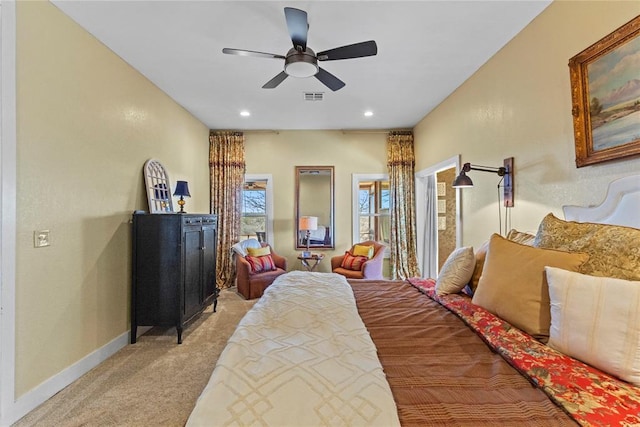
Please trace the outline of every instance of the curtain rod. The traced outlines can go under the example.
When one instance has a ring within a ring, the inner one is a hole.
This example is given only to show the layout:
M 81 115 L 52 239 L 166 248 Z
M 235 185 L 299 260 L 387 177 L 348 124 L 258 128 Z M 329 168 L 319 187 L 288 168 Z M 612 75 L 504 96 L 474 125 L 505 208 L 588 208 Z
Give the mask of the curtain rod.
M 210 129 L 210 135 L 228 134 L 236 136 L 242 136 L 243 134 L 244 133 L 239 131 L 223 130 L 216 130 Z
M 387 129 L 368 129 L 370 130 L 364 129 L 360 130 L 356 129 L 351 130 L 347 129 L 343 129 L 342 132 L 344 134 L 393 134 L 391 135 L 400 134 L 412 134 L 412 130 L 395 130 L 395 131 Z
M 280 132 L 276 130 L 270 130 L 266 129 L 262 130 L 246 130 L 242 131 L 232 130 L 222 130 L 210 129 L 210 133 L 214 134 L 219 133 L 231 133 L 239 136 L 244 134 L 255 133 L 268 133 L 279 134 Z

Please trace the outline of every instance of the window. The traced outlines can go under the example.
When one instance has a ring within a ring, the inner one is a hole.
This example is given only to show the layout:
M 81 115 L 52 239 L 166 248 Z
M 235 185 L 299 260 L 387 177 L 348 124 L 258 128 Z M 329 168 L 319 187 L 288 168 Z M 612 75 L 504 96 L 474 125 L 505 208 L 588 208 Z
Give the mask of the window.
M 271 182 L 270 176 L 256 175 L 246 175 L 242 193 L 242 210 L 240 240 L 245 240 L 251 238 L 255 238 L 262 242 L 269 242 L 272 231 L 273 212 Z
M 390 206 L 389 181 L 387 175 L 354 175 L 353 183 L 354 207 L 354 223 L 353 227 L 354 231 L 353 242 L 355 243 L 368 240 L 373 240 L 388 245 L 390 241 Z

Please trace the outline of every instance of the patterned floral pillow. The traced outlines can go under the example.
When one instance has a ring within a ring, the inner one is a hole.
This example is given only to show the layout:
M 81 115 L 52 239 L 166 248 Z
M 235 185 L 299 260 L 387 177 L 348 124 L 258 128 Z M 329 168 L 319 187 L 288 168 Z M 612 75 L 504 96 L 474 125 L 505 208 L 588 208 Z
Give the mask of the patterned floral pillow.
M 584 274 L 605 277 L 613 277 L 627 280 L 640 281 L 640 229 L 629 227 L 594 223 L 567 221 L 556 218 L 551 212 L 542 220 L 535 238 L 534 246 L 572 252 L 583 252 L 590 255 L 589 259 L 578 271 Z
M 271 254 L 262 256 L 255 257 L 248 255 L 244 258 L 250 263 L 252 273 L 259 273 L 265 271 L 272 271 L 277 269 L 277 268 Z
M 369 259 L 365 256 L 353 255 L 347 251 L 345 255 L 341 264 L 341 267 L 349 270 L 360 271 L 363 263 Z

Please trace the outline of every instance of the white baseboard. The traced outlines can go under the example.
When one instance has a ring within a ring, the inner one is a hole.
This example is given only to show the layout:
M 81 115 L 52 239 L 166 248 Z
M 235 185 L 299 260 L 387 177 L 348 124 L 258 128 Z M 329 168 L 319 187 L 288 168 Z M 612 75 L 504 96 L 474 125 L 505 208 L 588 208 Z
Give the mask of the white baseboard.
M 47 380 L 17 399 L 2 421 L 2 425 L 10 425 L 14 423 L 57 393 L 124 347 L 130 342 L 130 330 L 117 337 L 102 347 L 89 354 L 85 357 L 52 377 Z M 147 331 L 143 328 L 138 328 L 138 336 Z

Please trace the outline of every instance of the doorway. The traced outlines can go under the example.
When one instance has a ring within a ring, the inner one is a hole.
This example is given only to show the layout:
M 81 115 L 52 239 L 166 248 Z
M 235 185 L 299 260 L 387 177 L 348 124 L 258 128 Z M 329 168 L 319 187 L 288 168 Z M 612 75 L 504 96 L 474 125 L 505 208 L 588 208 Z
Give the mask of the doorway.
M 436 278 L 442 265 L 452 251 L 461 245 L 461 237 L 460 204 L 459 191 L 451 187 L 451 183 L 458 172 L 460 165 L 460 156 L 457 155 L 420 171 L 416 173 L 416 215 L 417 249 L 418 263 L 423 278 Z

